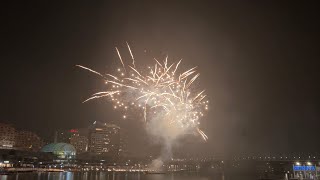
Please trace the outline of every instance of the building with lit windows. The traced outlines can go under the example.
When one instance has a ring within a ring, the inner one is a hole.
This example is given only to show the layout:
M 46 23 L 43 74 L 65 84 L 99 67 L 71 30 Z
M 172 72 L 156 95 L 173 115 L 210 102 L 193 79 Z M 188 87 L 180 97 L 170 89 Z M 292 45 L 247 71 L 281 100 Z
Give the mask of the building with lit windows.
M 78 154 L 82 153 L 87 152 L 88 148 L 88 130 L 86 129 L 72 129 L 72 133 L 70 139 L 70 144 L 74 146 Z
M 44 142 L 43 141 L 38 135 L 33 132 L 29 131 L 17 131 L 16 134 L 16 145 L 15 145 L 17 149 L 21 150 L 32 151 L 38 151 L 44 146 Z
M 15 128 L 12 125 L 8 124 L 0 123 L 0 149 L 13 149 L 15 148 L 16 132 Z
M 116 125 L 107 123 L 95 122 L 89 128 L 89 152 L 100 156 L 113 157 L 118 157 L 119 153 L 120 141 L 120 127 Z
M 12 149 L 26 151 L 39 151 L 44 144 L 43 140 L 35 133 L 30 131 L 20 130 L 15 129 L 12 125 L 3 123 L 0 123 L 0 149 Z

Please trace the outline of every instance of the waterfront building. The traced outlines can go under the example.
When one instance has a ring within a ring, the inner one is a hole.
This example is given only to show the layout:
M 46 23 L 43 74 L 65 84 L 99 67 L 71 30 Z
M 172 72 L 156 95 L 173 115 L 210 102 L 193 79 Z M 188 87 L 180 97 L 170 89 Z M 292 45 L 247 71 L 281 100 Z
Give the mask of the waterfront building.
M 61 143 L 61 142 L 70 144 L 75 148 L 78 155 L 77 157 L 78 159 L 97 160 L 101 159 L 101 160 L 118 158 L 119 156 L 126 157 L 128 152 L 127 149 L 127 134 L 121 131 L 119 126 L 109 123 L 95 122 L 87 128 L 78 129 L 62 130 L 56 131 L 54 139 L 54 143 Z
M 44 144 L 44 143 L 40 137 L 36 134 L 35 133 L 30 131 L 20 130 L 15 129 L 12 125 L 3 123 L 0 123 L 0 149 L 14 149 L 26 151 L 39 151 L 40 149 Z
M 8 124 L 0 123 L 0 149 L 14 149 L 15 147 L 16 131 L 14 127 L 12 125 Z
M 71 144 L 63 143 L 52 143 L 45 146 L 41 149 L 41 152 L 51 153 L 59 160 L 65 160 L 74 159 L 76 155 L 76 149 Z
M 16 131 L 16 145 L 15 145 L 17 149 L 21 150 L 32 151 L 38 151 L 43 147 L 44 143 L 40 137 L 36 134 L 34 132 L 28 131 Z
M 87 152 L 88 148 L 88 130 L 86 129 L 73 129 L 72 132 L 70 139 L 70 144 L 74 146 L 78 154 L 82 153 Z
M 120 127 L 114 124 L 104 123 L 98 122 L 94 122 L 89 128 L 89 152 L 93 154 L 100 155 L 98 156 L 116 157 L 119 155 L 120 139 Z

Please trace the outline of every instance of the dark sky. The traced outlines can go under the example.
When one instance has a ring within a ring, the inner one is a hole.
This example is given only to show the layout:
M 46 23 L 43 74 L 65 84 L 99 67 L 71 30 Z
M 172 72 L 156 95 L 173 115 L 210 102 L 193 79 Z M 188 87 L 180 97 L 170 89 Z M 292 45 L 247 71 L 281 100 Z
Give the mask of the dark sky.
M 27 1 L 20 3 L 15 1 L 10 4 L 2 4 L 1 29 L 1 93 L 0 122 L 9 122 L 20 128 L 36 131 L 43 136 L 50 137 L 54 129 L 84 127 L 95 120 L 119 122 L 128 126 L 131 133 L 142 131 L 141 124 L 133 124 L 137 119 L 121 120 L 120 113 L 113 111 L 110 103 L 102 100 L 81 104 L 82 101 L 98 90 L 103 89 L 103 84 L 97 77 L 73 66 L 79 63 L 102 72 L 113 67 L 118 60 L 114 47 L 118 46 L 122 52 L 126 53 L 125 42 L 129 41 L 139 64 L 153 63 L 152 57 L 160 58 L 169 53 L 170 60 L 176 61 L 183 57 L 185 67 L 198 66 L 201 73 L 200 80 L 201 86 L 206 89 L 210 100 L 210 112 L 203 120 L 202 125 L 209 138 L 209 142 L 200 144 L 205 148 L 197 148 L 194 143 L 189 146 L 190 151 L 212 154 L 216 152 L 274 152 L 313 151 L 320 150 L 318 139 L 320 123 L 319 39 L 319 7 L 309 2 L 301 1 L 295 4 L 291 1 L 235 1 L 223 2 L 201 1 L 117 1 L 60 3 L 56 1 L 47 1 L 37 2 Z M 139 135 L 133 136 L 138 139 Z

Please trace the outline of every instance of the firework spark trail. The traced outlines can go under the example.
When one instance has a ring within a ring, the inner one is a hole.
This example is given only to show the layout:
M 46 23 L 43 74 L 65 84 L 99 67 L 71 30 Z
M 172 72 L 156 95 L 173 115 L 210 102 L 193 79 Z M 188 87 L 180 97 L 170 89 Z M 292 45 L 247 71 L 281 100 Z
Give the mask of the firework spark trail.
M 76 66 L 84 69 L 96 74 L 102 77 L 105 77 L 103 75 L 98 72 L 95 71 L 91 69 L 80 65 L 76 65 Z
M 127 41 L 126 43 L 131 56 L 132 60 L 133 67 L 135 67 L 135 62 L 134 57 L 132 53 L 131 49 Z
M 204 140 L 207 140 L 208 138 L 206 134 L 201 130 L 198 128 L 197 129 L 197 130 Z
M 118 91 L 115 91 L 111 92 L 99 92 L 92 95 L 93 96 L 89 98 L 82 102 L 84 103 L 90 100 L 99 98 L 108 96 L 112 96 L 114 94 L 120 92 Z
M 84 66 L 75 65 L 96 74 L 102 77 L 107 85 L 107 91 L 98 92 L 94 94 L 89 98 L 84 101 L 85 102 L 95 99 L 106 97 L 110 99 L 115 103 L 114 108 L 123 108 L 123 110 L 125 115 L 122 117 L 127 117 L 126 113 L 131 109 L 137 108 L 142 109 L 144 120 L 148 123 L 160 122 L 162 126 L 161 132 L 166 134 L 166 132 L 178 135 L 182 135 L 192 132 L 196 132 L 206 141 L 208 138 L 203 131 L 199 129 L 200 119 L 208 108 L 208 101 L 204 100 L 206 96 L 203 91 L 197 92 L 198 87 L 193 88 L 194 86 L 194 81 L 196 81 L 200 75 L 200 72 L 193 76 L 190 76 L 196 72 L 196 66 L 181 73 L 178 73 L 182 59 L 176 63 L 169 64 L 167 55 L 162 63 L 155 58 L 154 57 L 155 62 L 153 66 L 148 67 L 141 71 L 136 67 L 134 58 L 129 44 L 126 43 L 132 59 L 132 66 L 127 65 L 127 70 L 117 46 L 116 50 L 123 68 L 118 68 L 116 73 L 110 73 L 103 75 L 100 73 Z
M 121 55 L 117 47 L 115 47 L 115 48 L 117 52 L 122 65 L 124 69 L 124 71 L 125 69 L 126 71 L 125 66 L 121 57 Z

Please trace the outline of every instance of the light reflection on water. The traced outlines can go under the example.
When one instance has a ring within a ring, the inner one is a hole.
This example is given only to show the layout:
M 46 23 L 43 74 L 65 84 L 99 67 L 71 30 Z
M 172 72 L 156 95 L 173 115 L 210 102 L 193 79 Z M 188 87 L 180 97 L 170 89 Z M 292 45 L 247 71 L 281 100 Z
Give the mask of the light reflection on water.
M 131 173 L 126 173 L 90 172 L 51 172 L 47 173 L 20 173 L 9 175 L 0 175 L 0 180 L 251 180 L 255 179 L 254 176 L 226 176 L 222 174 L 218 175 L 201 175 L 194 173 L 172 174 L 153 174 Z

